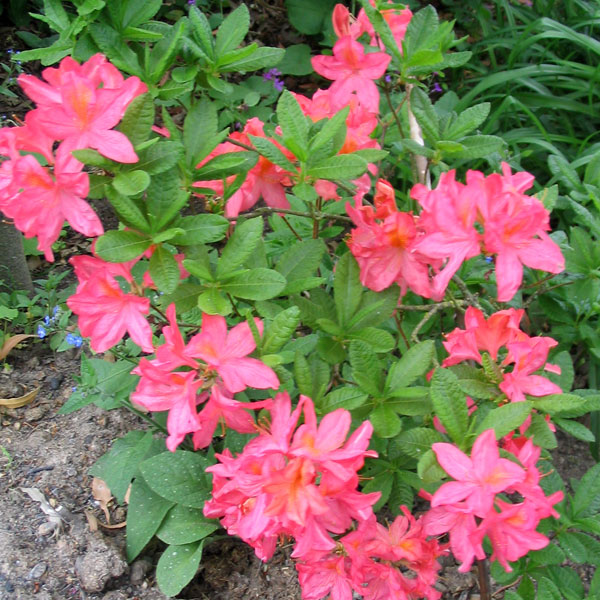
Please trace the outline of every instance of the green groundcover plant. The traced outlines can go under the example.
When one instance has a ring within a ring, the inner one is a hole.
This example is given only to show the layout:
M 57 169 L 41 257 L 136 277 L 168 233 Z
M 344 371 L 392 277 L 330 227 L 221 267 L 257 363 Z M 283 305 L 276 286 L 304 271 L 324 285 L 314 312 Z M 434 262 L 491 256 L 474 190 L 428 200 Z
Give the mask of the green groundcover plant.
M 511 168 L 503 136 L 480 133 L 490 112 L 490 102 L 469 104 L 450 91 L 432 102 L 427 88 L 434 74 L 463 66 L 472 56 L 431 6 L 414 13 L 402 5 L 364 2 L 356 17 L 342 4 L 332 8 L 332 52 L 311 57 L 311 66 L 324 83 L 309 97 L 287 91 L 277 64 L 291 59 L 286 50 L 244 43 L 251 22 L 244 3 L 215 24 L 191 2 L 172 24 L 154 20 L 161 2 L 45 1 L 43 14 L 33 14 L 59 33 L 52 45 L 21 53 L 19 60 L 40 59 L 48 66 L 40 78 L 22 73 L 18 83 L 35 105 L 21 125 L 0 130 L 0 209 L 50 260 L 64 223 L 94 240 L 91 254 L 70 258 L 79 284 L 65 304 L 77 317 L 80 336 L 70 332 L 60 344 L 81 345 L 86 338 L 93 353 L 111 352 L 114 362 L 83 354 L 77 389 L 60 411 L 67 414 L 93 402 L 108 409 L 126 406 L 147 420 L 151 430 L 128 432 L 92 469 L 121 504 L 128 493 L 127 554 L 132 561 L 155 536 L 167 545 L 157 565 L 157 582 L 167 595 L 177 595 L 194 576 L 211 534 L 223 529 L 251 544 L 260 560 L 269 560 L 281 540 L 291 543 L 304 599 L 438 598 L 439 556 L 451 552 L 465 573 L 477 564 L 482 598 L 490 598 L 487 556 L 496 581 L 513 586 L 505 598 L 598 598 L 600 576 L 586 589 L 567 562 L 600 563 L 600 467 L 596 466 L 568 490 L 549 462 L 557 427 L 589 443 L 595 436 L 578 418 L 600 408 L 600 393 L 594 389 L 575 389 L 569 342 L 542 334 L 541 316 L 529 317 L 526 309 L 552 286 L 570 286 L 576 278 L 564 265 L 585 264 L 593 250 L 582 229 L 551 232 L 551 215 L 559 190 L 540 188 L 533 196 L 534 175 Z M 108 232 L 86 199 L 107 199 L 120 222 Z M 588 184 L 577 179 L 570 200 L 594 219 L 581 197 Z M 43 338 L 57 318 L 53 312 L 37 332 Z M 466 170 L 474 159 L 491 171 Z M 386 526 L 375 518 L 382 511 L 392 519 Z

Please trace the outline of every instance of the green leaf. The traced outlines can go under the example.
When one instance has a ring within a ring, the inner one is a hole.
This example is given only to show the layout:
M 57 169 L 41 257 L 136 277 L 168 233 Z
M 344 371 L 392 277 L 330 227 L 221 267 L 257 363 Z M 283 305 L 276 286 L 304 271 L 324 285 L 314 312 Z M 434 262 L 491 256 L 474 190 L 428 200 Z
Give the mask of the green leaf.
M 443 137 L 450 140 L 458 140 L 477 128 L 485 121 L 489 114 L 491 106 L 489 102 L 485 102 L 473 106 L 465 110 L 447 127 Z
M 540 413 L 533 412 L 531 415 L 531 424 L 528 430 L 528 435 L 532 435 L 533 443 L 538 446 L 548 449 L 552 449 L 557 447 L 557 442 L 556 437 L 550 429 L 548 424 L 544 417 Z
M 215 50 L 217 57 L 218 57 L 238 47 L 244 39 L 248 32 L 250 25 L 249 11 L 245 4 L 240 4 L 237 8 L 228 15 L 221 24 L 217 31 Z
M 437 460 L 435 453 L 430 449 L 423 454 L 419 460 L 417 467 L 417 473 L 424 483 L 434 483 L 441 480 L 446 477 L 446 473 L 440 466 Z
M 373 426 L 374 431 L 376 435 L 382 438 L 389 438 L 397 436 L 402 429 L 402 422 L 394 410 L 384 403 L 376 407 L 369 415 L 369 420 Z
M 249 135 L 250 140 L 259 153 L 273 163 L 290 172 L 296 172 L 297 168 L 272 141 L 268 140 L 268 139 L 252 135 Z
M 435 371 L 431 381 L 431 397 L 435 413 L 440 419 L 452 440 L 459 446 L 463 446 L 467 431 L 469 418 L 465 395 L 460 388 L 457 377 L 449 370 L 438 368 Z
M 225 282 L 221 281 L 219 284 L 219 289 L 236 297 L 252 300 L 266 300 L 278 296 L 282 291 L 286 284 L 285 278 L 279 273 L 272 269 L 260 268 L 255 269 L 249 269 L 228 277 Z
M 294 75 L 298 76 L 309 75 L 313 73 L 311 61 L 311 49 L 309 45 L 305 44 L 294 44 L 286 47 L 284 55 L 282 59 L 278 64 L 278 70 L 285 75 Z
M 433 443 L 444 441 L 440 433 L 432 429 L 426 428 L 414 428 L 401 432 L 394 442 L 395 446 L 404 454 L 411 457 L 419 459 L 428 451 L 430 450 Z
M 268 326 L 264 337 L 262 349 L 262 354 L 272 354 L 277 352 L 287 343 L 294 333 L 300 321 L 300 310 L 297 306 L 292 306 L 287 309 L 280 312 Z
M 572 502 L 573 514 L 576 517 L 583 517 L 590 516 L 592 507 L 597 507 L 600 500 L 600 463 L 595 465 L 587 471 L 580 481 Z M 598 508 L 593 512 L 598 512 Z
M 124 196 L 136 196 L 145 190 L 150 185 L 150 177 L 147 172 L 140 170 L 134 170 L 119 173 L 115 177 L 112 184 L 116 191 Z
M 189 192 L 182 190 L 181 187 L 182 183 L 179 176 L 178 170 L 174 169 L 153 176 L 150 185 L 146 191 L 146 200 L 147 212 L 155 232 L 160 231 L 174 219 L 188 202 Z
M 149 93 L 145 93 L 131 100 L 119 126 L 119 130 L 128 137 L 132 144 L 136 146 L 149 138 L 151 132 L 151 128 L 154 123 L 155 109 L 152 97 Z
M 231 302 L 215 288 L 210 288 L 199 295 L 197 299 L 197 306 L 202 312 L 213 315 L 217 314 L 220 315 L 225 316 L 231 313 L 233 309 Z
M 344 140 L 346 136 L 346 122 L 349 112 L 349 107 L 346 107 L 338 112 L 332 117 L 326 119 L 325 123 L 321 129 L 310 142 L 310 151 L 311 153 L 315 152 L 340 135 Z M 333 154 L 340 149 L 334 147 L 334 152 L 330 153 Z
M 532 406 L 530 402 L 524 401 L 522 402 L 510 402 L 498 408 L 492 409 L 485 417 L 479 425 L 476 431 L 478 435 L 489 429 L 493 429 L 498 440 L 518 428 L 527 418 L 531 412 Z
M 350 342 L 349 350 L 349 354 L 353 377 L 357 384 L 366 392 L 375 397 L 381 396 L 383 385 L 381 367 L 372 349 L 362 341 L 354 340 Z
M 352 340 L 355 339 L 360 340 L 368 344 L 374 352 L 381 353 L 385 353 L 392 352 L 396 345 L 396 339 L 391 334 L 384 330 L 371 327 L 351 332 L 347 334 L 348 339 Z
M 166 514 L 173 506 L 173 502 L 168 501 L 153 492 L 141 477 L 137 477 L 132 483 L 128 506 L 126 532 L 126 545 L 127 559 L 130 563 L 136 558 L 159 529 Z
M 149 271 L 152 279 L 160 291 L 168 294 L 173 292 L 176 289 L 180 279 L 180 271 L 179 266 L 172 253 L 165 249 L 162 245 L 158 245 L 155 249 L 150 259 Z
M 93 23 L 87 28 L 94 41 L 103 53 L 107 55 L 111 62 L 118 68 L 126 72 L 139 77 L 143 77 L 142 70 L 137 56 L 135 52 L 125 44 L 119 33 L 107 25 L 99 23 Z
M 190 167 L 194 167 L 204 158 L 208 155 L 221 140 L 218 139 L 218 118 L 215 104 L 208 97 L 204 97 L 197 101 L 188 112 L 184 121 L 183 139 L 186 155 L 186 162 Z
M 115 440 L 109 452 L 102 456 L 93 466 L 90 470 L 90 474 L 103 480 L 107 485 L 119 503 L 123 504 L 127 490 L 139 466 L 151 448 L 152 442 L 152 432 L 131 431 L 122 438 Z
M 368 165 L 366 160 L 354 154 L 343 154 L 334 156 L 321 161 L 316 165 L 310 167 L 307 171 L 307 175 L 316 179 L 340 180 L 341 179 L 354 179 L 359 177 L 367 171 Z
M 262 236 L 263 230 L 263 221 L 261 217 L 257 217 L 244 221 L 236 226 L 231 237 L 224 248 L 218 263 L 217 270 L 217 278 L 220 279 L 224 276 L 234 272 L 249 258 L 256 248 Z
M 177 221 L 177 227 L 183 229 L 184 233 L 179 234 L 173 238 L 173 244 L 181 246 L 213 243 L 219 241 L 224 238 L 229 226 L 229 221 L 220 215 L 207 213 L 185 216 Z
M 139 153 L 140 160 L 136 165 L 139 169 L 146 172 L 151 175 L 162 173 L 173 168 L 180 159 L 184 152 L 183 147 L 179 142 L 173 141 L 160 141 Z
M 212 486 L 209 477 L 204 471 L 211 463 L 207 458 L 197 453 L 177 450 L 176 452 L 165 452 L 150 458 L 140 465 L 140 469 L 145 480 L 154 492 L 166 499 L 182 505 L 194 508 L 203 508 L 205 501 L 210 498 Z
M 394 392 L 397 388 L 404 388 L 409 386 L 428 371 L 434 356 L 435 346 L 432 340 L 427 340 L 414 345 L 404 353 L 399 361 L 393 363 L 388 373 L 385 384 L 386 395 L 393 396 Z
M 328 413 L 340 408 L 348 410 L 352 410 L 361 406 L 366 402 L 368 395 L 363 392 L 359 389 L 354 387 L 342 387 L 332 391 L 325 396 L 322 407 L 324 412 Z
M 333 286 L 336 309 L 339 324 L 343 327 L 349 322 L 359 306 L 363 290 L 359 277 L 360 271 L 358 264 L 351 253 L 347 252 L 339 260 L 336 266 L 334 282 Z
M 285 0 L 289 21 L 299 32 L 304 34 L 313 35 L 320 33 L 327 18 L 328 18 L 335 3 L 335 0 Z
M 298 350 L 295 355 L 294 366 L 294 378 L 297 386 L 300 393 L 310 397 L 318 405 L 326 390 L 330 380 L 330 367 L 313 353 L 308 361 Z
M 124 196 L 115 189 L 108 187 L 106 189 L 106 196 L 110 202 L 120 220 L 127 226 L 147 233 L 150 229 L 150 225 L 138 203 L 127 196 Z
M 538 564 L 542 566 L 549 565 L 560 565 L 565 561 L 566 557 L 563 551 L 555 543 L 551 543 L 539 550 L 529 552 L 528 556 L 534 564 Z
M 277 113 L 278 121 L 283 133 L 283 139 L 286 146 L 290 140 L 298 147 L 300 153 L 294 152 L 301 161 L 306 161 L 308 157 L 307 151 L 308 147 L 308 141 L 309 123 L 296 99 L 288 90 L 284 90 L 278 101 L 277 108 Z
M 156 572 L 157 582 L 161 591 L 168 596 L 176 596 L 194 577 L 198 569 L 202 555 L 203 545 L 203 541 L 182 545 L 173 545 L 168 547 L 161 556 L 158 562 Z
M 395 284 L 389 288 L 380 292 L 374 292 L 370 290 L 363 292 L 360 304 L 356 312 L 347 324 L 347 330 L 351 332 L 369 327 L 373 327 L 379 325 L 391 317 L 398 304 L 399 290 Z
M 72 155 L 78 160 L 88 165 L 106 168 L 112 171 L 116 167 L 117 163 L 103 156 L 95 150 L 87 148 L 72 151 Z
M 219 72 L 245 72 L 272 67 L 280 63 L 284 55 L 284 50 L 280 48 L 262 46 L 257 48 L 252 54 L 247 56 L 229 64 L 225 67 L 220 67 Z
M 140 234 L 133 231 L 120 231 L 112 230 L 99 237 L 96 242 L 95 250 L 97 255 L 104 260 L 110 262 L 126 262 L 140 256 L 152 244 L 151 240 Z
M 505 145 L 504 140 L 498 136 L 488 135 L 475 135 L 461 139 L 461 144 L 465 146 L 465 150 L 453 154 L 453 158 L 470 159 L 484 158 L 490 155 L 501 151 Z
M 286 278 L 287 284 L 284 293 L 290 293 L 290 286 L 296 282 L 307 278 L 314 274 L 320 265 L 321 259 L 326 249 L 323 241 L 319 239 L 307 239 L 293 244 L 289 249 L 285 251 L 274 268 Z
M 572 165 L 559 155 L 553 155 L 548 156 L 547 162 L 550 172 L 569 190 L 576 190 L 581 188 L 581 182 L 576 170 L 572 166 Z
M 577 439 L 587 442 L 593 443 L 596 439 L 594 434 L 584 425 L 576 421 L 561 418 L 557 417 L 553 417 L 553 422 L 564 431 Z
M 556 536 L 561 547 L 565 552 L 569 559 L 577 563 L 582 563 L 587 562 L 587 551 L 585 547 L 575 534 L 568 532 L 561 532 Z
M 432 141 L 437 141 L 440 137 L 438 116 L 426 92 L 420 88 L 414 87 L 411 92 L 410 101 L 410 107 L 423 131 L 426 138 Z
M 193 176 L 195 181 L 208 181 L 224 179 L 230 176 L 247 172 L 258 162 L 258 153 L 247 151 L 240 151 L 221 154 L 213 158 L 198 169 L 194 170 Z
M 43 0 L 43 6 L 44 14 L 50 22 L 50 23 L 55 30 L 61 33 L 69 27 L 70 21 L 68 14 L 64 9 L 61 0 Z
M 180 545 L 198 541 L 208 536 L 220 527 L 217 521 L 205 518 L 201 509 L 187 507 L 179 505 L 175 505 L 170 511 L 158 529 L 157 536 L 164 542 L 168 544 Z
M 210 60 L 214 59 L 214 41 L 211 27 L 205 15 L 195 6 L 191 6 L 189 12 L 189 16 L 193 29 L 193 36 L 200 46 L 202 51 Z
M 545 577 L 541 577 L 538 581 L 538 598 L 546 600 L 563 600 L 563 596 L 557 586 L 549 579 Z
M 532 399 L 533 407 L 537 410 L 551 415 L 556 415 L 565 417 L 574 416 L 580 416 L 579 411 L 583 409 L 586 413 L 587 411 L 585 408 L 587 403 L 586 399 L 574 394 L 552 394 L 538 398 Z
M 181 45 L 186 25 L 186 19 L 182 18 L 177 21 L 168 31 L 153 47 L 149 57 L 149 63 L 147 63 L 147 75 L 151 83 L 158 84 L 169 67 L 174 60 Z

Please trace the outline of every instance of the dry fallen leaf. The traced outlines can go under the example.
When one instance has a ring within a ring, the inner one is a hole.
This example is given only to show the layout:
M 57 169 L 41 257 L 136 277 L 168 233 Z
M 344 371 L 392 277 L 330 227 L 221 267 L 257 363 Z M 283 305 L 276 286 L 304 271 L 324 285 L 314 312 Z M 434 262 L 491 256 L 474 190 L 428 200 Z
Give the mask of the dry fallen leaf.
M 131 490 L 131 484 L 130 484 L 127 489 L 124 499 L 125 504 L 129 505 L 129 501 Z
M 13 348 L 23 341 L 28 338 L 35 337 L 34 335 L 28 334 L 17 334 L 6 338 L 0 350 L 0 360 L 4 360 L 8 355 Z
M 22 396 L 14 398 L 0 398 L 0 406 L 1 406 L 13 409 L 22 407 L 32 402 L 37 395 L 40 388 L 38 387 L 33 390 L 29 392 Z
M 91 511 L 85 510 L 85 515 L 91 532 L 94 532 L 98 530 L 98 521 L 94 514 Z
M 121 523 L 109 525 L 110 524 L 105 524 L 98 520 L 98 524 L 102 527 L 108 529 L 116 529 L 121 528 L 126 526 L 126 520 Z
M 97 500 L 106 517 L 107 523 L 110 523 L 110 514 L 108 508 L 108 504 L 112 498 L 111 492 L 106 483 L 102 480 L 94 476 L 92 483 L 92 494 L 95 500 Z

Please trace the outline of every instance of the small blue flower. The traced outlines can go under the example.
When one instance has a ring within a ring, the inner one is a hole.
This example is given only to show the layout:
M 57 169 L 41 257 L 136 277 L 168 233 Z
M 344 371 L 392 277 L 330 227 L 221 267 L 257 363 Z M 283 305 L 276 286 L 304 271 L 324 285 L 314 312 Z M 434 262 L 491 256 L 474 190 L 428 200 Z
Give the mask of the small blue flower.
M 46 329 L 40 324 L 38 324 L 37 332 L 37 336 L 41 339 L 43 339 L 46 337 L 47 333 Z
M 60 310 L 59 306 L 54 306 L 52 310 L 52 316 L 55 317 L 56 317 Z
M 49 326 L 51 322 L 51 320 L 49 316 L 47 314 L 44 318 L 44 324 L 47 326 Z
M 493 261 L 493 257 L 489 256 L 484 258 L 487 263 L 492 263 Z
M 9 54 L 13 54 L 14 52 L 15 51 L 11 48 L 9 48 L 8 50 L 7 48 L 7 53 Z
M 72 392 L 76 392 L 78 388 L 76 387 L 78 386 L 74 386 L 70 389 L 72 389 Z
M 68 344 L 73 346 L 77 348 L 81 347 L 83 341 L 81 337 L 81 336 L 68 333 L 65 338 L 65 340 Z
M 392 81 L 391 75 L 387 74 L 384 79 L 385 79 L 386 82 L 389 83 Z
M 435 82 L 432 89 L 432 92 L 438 93 L 442 93 L 444 91 L 438 82 Z
M 273 86 L 276 90 L 281 92 L 284 88 L 285 86 L 284 81 L 281 80 L 277 78 L 275 78 L 275 80 L 273 82 Z

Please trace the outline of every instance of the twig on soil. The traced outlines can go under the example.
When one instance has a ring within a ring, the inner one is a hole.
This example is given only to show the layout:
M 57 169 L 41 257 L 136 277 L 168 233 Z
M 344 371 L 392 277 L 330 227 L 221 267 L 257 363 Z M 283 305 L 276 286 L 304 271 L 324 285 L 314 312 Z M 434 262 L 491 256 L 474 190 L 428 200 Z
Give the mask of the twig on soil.
M 490 589 L 490 581 L 488 567 L 486 559 L 478 559 L 477 562 L 478 576 L 480 596 L 480 600 L 491 600 Z

